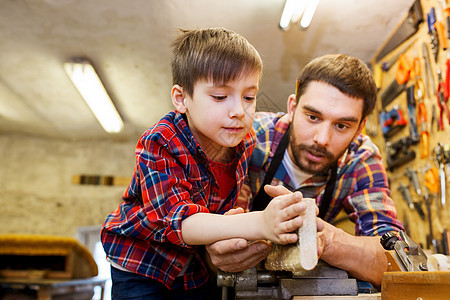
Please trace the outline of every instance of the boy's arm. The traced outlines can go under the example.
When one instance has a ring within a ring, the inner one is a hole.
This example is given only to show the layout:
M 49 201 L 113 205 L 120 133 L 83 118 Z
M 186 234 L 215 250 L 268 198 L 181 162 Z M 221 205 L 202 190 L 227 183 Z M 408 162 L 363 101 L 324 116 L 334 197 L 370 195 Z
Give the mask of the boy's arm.
M 264 211 L 258 211 L 241 214 L 227 215 L 222 215 L 202 213 L 197 213 L 186 218 L 182 223 L 182 235 L 185 243 L 191 245 L 206 245 L 211 244 L 217 241 L 233 238 L 243 238 L 250 241 L 254 240 L 267 239 L 279 244 L 285 244 L 297 242 L 297 235 L 293 232 L 302 225 L 302 217 L 299 215 L 306 209 L 306 205 L 301 202 L 302 196 L 300 192 L 291 193 L 281 186 L 275 187 L 267 186 L 266 191 L 269 195 L 276 195 L 282 193 L 285 194 L 272 200 Z

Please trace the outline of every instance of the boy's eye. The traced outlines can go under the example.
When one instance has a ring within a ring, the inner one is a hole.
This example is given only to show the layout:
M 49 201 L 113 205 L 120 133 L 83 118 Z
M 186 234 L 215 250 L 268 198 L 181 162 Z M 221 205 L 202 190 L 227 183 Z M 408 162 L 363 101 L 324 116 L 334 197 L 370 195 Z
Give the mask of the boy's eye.
M 211 96 L 211 97 L 218 101 L 222 101 L 226 99 L 228 97 L 226 96 L 212 95 Z
M 245 99 L 245 100 L 250 102 L 256 99 L 256 97 L 252 96 L 247 96 L 243 98 Z

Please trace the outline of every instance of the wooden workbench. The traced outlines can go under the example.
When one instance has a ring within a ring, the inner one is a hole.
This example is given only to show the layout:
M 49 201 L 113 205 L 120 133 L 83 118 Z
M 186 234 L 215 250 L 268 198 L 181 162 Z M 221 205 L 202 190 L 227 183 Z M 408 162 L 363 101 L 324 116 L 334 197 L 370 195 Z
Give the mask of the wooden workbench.
M 8 279 L 0 278 L 0 286 L 2 290 L 9 289 L 17 295 L 17 292 L 28 290 L 32 290 L 36 291 L 36 300 L 50 300 L 57 296 L 59 297 L 64 296 L 64 299 L 83 300 L 90 300 L 94 294 L 94 287 L 101 286 L 101 299 L 103 300 L 105 281 L 107 280 L 96 277 L 86 279 L 66 280 L 56 280 L 42 279 L 38 280 L 22 279 Z M 13 298 L 6 299 L 22 299 L 21 298 Z

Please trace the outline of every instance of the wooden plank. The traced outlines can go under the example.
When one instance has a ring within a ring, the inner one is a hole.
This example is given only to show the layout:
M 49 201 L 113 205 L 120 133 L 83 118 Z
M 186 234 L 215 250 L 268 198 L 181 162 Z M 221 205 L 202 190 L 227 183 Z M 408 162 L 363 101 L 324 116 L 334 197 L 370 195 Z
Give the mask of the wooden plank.
M 419 297 L 423 300 L 431 299 L 432 300 L 446 299 L 446 300 L 450 299 L 450 271 L 438 272 L 387 272 L 383 274 L 381 292 L 383 300 L 414 299 L 418 299 Z

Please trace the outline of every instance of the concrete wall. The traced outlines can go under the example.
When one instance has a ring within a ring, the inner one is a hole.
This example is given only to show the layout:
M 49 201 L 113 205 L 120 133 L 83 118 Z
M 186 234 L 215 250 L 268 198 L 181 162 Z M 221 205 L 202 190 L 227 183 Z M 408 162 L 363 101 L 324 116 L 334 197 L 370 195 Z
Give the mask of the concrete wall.
M 131 176 L 134 168 L 134 148 L 137 140 L 128 142 L 96 141 L 71 142 L 19 135 L 0 135 L 0 233 L 23 233 L 74 236 L 78 227 L 87 226 L 101 225 L 108 213 L 115 209 L 121 200 L 121 195 L 127 186 L 101 186 L 72 184 L 72 175 L 94 175 Z

